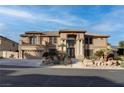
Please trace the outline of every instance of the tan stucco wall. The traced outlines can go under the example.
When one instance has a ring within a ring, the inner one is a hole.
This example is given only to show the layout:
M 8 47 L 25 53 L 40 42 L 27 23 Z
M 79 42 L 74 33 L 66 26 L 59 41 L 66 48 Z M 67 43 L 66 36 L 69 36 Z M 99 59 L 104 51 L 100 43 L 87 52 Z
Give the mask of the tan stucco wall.
M 1 43 L 1 38 L 0 41 L 0 46 L 2 42 Z
M 65 39 L 67 38 L 67 33 L 60 33 L 60 38 Z
M 21 39 L 21 44 L 29 44 L 29 37 L 24 37 L 22 38 Z
M 95 38 L 94 37 L 93 42 L 94 47 L 100 47 L 98 48 L 107 47 L 107 39 L 105 38 Z
M 94 51 L 94 53 L 99 50 L 103 49 L 107 49 L 107 38 L 95 38 L 93 41 L 94 49 L 93 53 Z
M 49 42 L 49 37 L 43 37 L 42 40 L 42 45 L 45 45 L 45 42 Z

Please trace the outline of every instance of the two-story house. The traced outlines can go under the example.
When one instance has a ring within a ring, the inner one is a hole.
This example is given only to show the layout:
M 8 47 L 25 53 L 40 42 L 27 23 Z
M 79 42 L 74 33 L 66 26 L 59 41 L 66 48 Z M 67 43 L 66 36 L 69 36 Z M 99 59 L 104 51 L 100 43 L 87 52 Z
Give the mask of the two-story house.
M 19 54 L 20 58 L 42 58 L 44 52 L 55 51 L 62 51 L 68 54 L 69 56 L 77 58 L 82 58 L 91 56 L 94 52 L 100 49 L 107 49 L 107 38 L 110 36 L 106 35 L 102 35 L 89 33 L 87 31 L 79 30 L 59 30 L 59 31 L 41 32 L 32 31 L 30 32 L 26 32 L 23 34 L 21 34 L 21 37 L 19 49 Z M 61 44 L 64 44 L 65 46 L 64 48 L 60 47 Z

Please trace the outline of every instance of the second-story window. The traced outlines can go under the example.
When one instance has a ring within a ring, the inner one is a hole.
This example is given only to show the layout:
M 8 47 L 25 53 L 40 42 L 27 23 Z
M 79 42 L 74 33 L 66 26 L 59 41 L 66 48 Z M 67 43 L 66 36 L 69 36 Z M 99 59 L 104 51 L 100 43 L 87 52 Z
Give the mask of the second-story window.
M 88 44 L 88 37 L 86 37 L 85 40 L 85 44 Z
M 36 44 L 36 36 L 34 36 L 30 37 L 30 41 L 29 39 L 30 43 L 31 44 Z
M 49 43 L 52 44 L 52 37 L 49 37 Z
M 57 43 L 57 37 L 54 37 L 54 43 Z
M 86 37 L 85 40 L 85 44 L 93 44 L 93 38 L 91 37 Z
M 53 44 L 57 42 L 57 38 L 55 37 L 49 37 L 49 40 L 50 44 Z
M 92 37 L 89 37 L 89 44 L 93 44 L 93 40 Z

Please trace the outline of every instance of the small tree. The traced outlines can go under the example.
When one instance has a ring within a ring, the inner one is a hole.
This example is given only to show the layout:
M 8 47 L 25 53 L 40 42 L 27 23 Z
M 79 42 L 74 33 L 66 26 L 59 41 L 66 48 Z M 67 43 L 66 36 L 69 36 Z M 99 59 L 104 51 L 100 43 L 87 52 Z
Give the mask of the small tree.
M 58 46 L 62 48 L 62 54 L 65 46 L 66 47 L 67 46 L 63 43 Z
M 105 61 L 108 61 L 109 57 L 110 58 L 114 59 L 114 56 L 113 49 L 107 49 L 106 51 L 105 49 L 104 56 Z

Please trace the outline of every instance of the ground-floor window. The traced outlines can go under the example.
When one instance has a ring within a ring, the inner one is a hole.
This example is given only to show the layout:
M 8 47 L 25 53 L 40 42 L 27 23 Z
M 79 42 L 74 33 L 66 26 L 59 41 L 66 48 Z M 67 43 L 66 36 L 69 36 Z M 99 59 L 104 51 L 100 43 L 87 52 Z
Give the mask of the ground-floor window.
M 67 53 L 69 57 L 75 57 L 75 49 L 73 48 L 67 48 Z
M 85 49 L 84 54 L 86 58 L 91 58 L 93 54 L 93 49 Z

